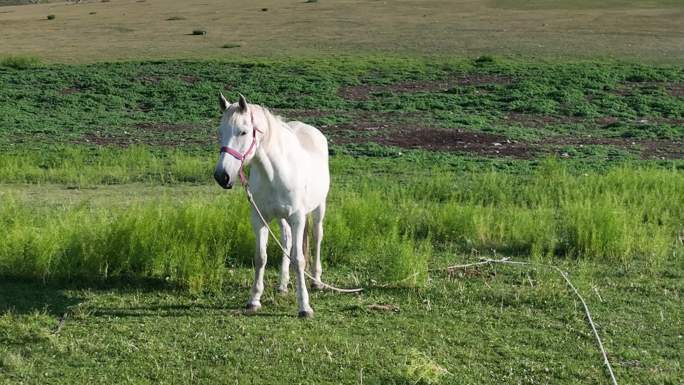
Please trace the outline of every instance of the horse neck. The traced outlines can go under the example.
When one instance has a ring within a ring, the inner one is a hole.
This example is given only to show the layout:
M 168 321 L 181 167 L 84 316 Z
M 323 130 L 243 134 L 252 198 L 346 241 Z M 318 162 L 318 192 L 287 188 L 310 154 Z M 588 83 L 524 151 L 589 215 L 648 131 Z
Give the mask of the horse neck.
M 263 108 L 260 108 L 263 115 L 263 127 L 258 128 L 264 132 L 262 140 L 256 151 L 253 162 L 257 172 L 261 172 L 268 180 L 273 180 L 280 177 L 284 174 L 284 167 L 288 167 L 288 162 L 285 161 L 286 151 L 296 151 L 298 144 L 294 135 L 286 126 L 285 122 L 273 116 Z

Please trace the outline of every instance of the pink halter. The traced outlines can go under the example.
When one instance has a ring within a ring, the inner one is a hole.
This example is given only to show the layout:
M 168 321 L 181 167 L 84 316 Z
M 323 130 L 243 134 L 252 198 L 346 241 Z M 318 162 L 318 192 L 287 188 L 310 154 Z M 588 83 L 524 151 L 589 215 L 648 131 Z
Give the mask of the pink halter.
M 250 146 L 247 151 L 243 154 L 237 151 L 226 146 L 222 146 L 220 150 L 221 153 L 225 152 L 231 155 L 235 158 L 241 162 L 239 171 L 239 175 L 242 185 L 246 185 L 247 180 L 244 174 L 244 170 L 243 169 L 245 158 L 253 151 L 256 146 L 256 133 L 258 132 L 262 133 L 262 131 L 257 128 L 254 122 L 254 117 L 252 112 L 250 112 L 252 127 L 253 125 L 253 131 L 252 142 Z

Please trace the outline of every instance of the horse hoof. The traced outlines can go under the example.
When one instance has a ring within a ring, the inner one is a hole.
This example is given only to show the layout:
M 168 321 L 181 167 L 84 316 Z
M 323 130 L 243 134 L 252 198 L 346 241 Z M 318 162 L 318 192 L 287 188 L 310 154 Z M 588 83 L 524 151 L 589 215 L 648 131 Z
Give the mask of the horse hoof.
M 261 308 L 261 304 L 257 304 L 249 303 L 251 304 L 247 304 L 244 311 L 244 314 L 249 315 L 251 315 L 257 313 Z
M 314 314 L 313 310 L 302 310 L 298 312 L 298 317 L 302 319 L 308 319 L 313 318 Z
M 325 289 L 325 287 L 321 282 L 313 281 L 311 283 L 311 288 L 317 290 L 321 290 Z
M 287 286 L 283 287 L 279 287 L 278 289 L 278 293 L 281 295 L 287 295 L 289 290 L 288 290 Z

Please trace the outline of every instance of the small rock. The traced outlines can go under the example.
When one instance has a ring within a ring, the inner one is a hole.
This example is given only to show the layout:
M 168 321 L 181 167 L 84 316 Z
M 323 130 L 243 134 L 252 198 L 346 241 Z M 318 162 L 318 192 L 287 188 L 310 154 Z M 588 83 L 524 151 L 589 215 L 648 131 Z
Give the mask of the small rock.
M 560 157 L 567 158 L 570 156 L 567 152 L 564 152 L 560 155 L 562 156 Z
M 501 146 L 502 144 L 498 142 L 494 142 L 493 145 L 493 146 L 497 147 L 495 146 Z

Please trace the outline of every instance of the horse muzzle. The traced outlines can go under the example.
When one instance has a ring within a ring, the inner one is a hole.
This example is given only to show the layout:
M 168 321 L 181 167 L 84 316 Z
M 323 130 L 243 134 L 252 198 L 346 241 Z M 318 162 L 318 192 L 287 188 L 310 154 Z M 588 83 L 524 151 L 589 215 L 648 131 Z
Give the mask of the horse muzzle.
M 230 189 L 233 187 L 233 183 L 230 179 L 229 175 L 224 171 L 218 171 L 214 173 L 214 177 L 216 181 L 222 188 L 226 189 Z

